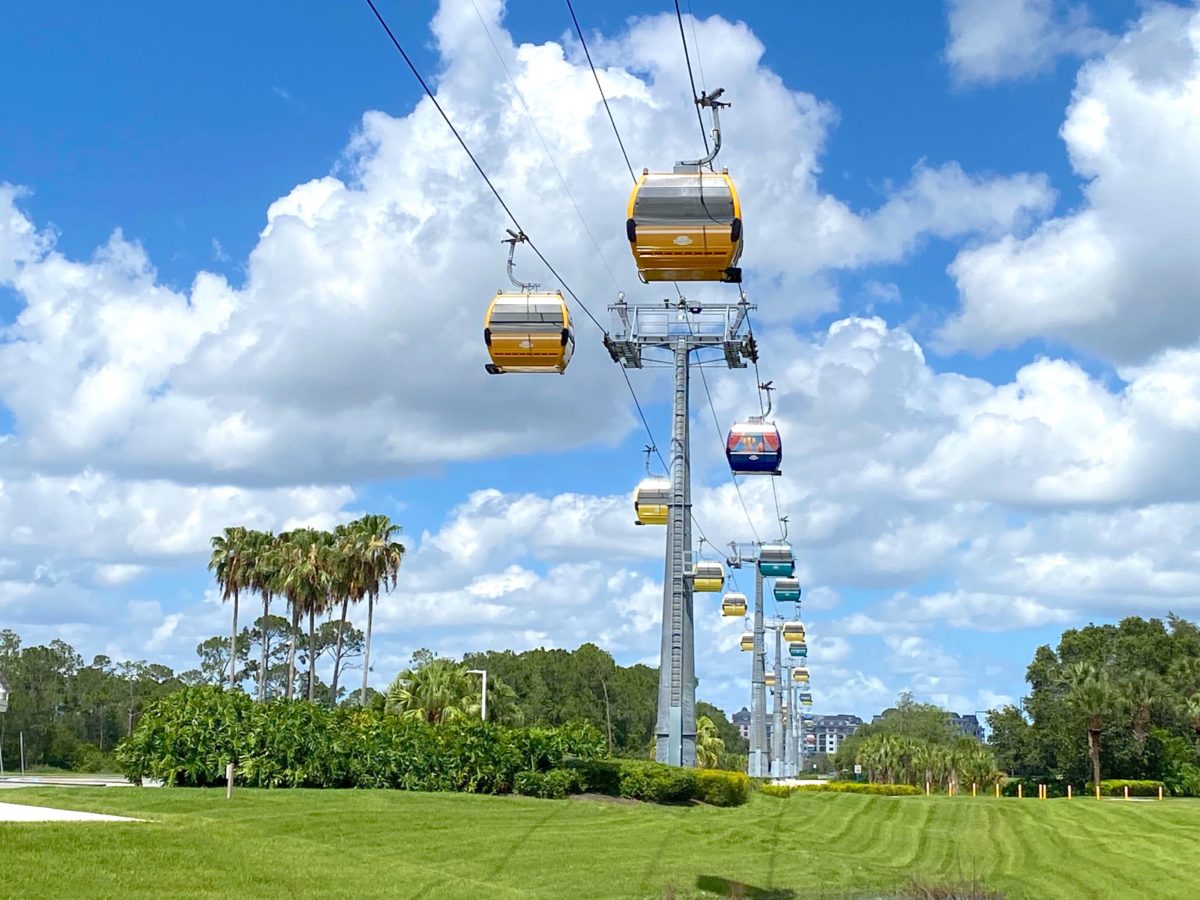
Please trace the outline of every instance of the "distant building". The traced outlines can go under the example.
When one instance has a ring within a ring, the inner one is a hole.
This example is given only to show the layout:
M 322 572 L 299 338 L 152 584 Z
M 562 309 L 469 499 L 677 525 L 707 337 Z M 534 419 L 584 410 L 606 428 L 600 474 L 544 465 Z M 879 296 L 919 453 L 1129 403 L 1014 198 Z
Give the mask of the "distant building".
M 956 713 L 947 711 L 947 714 L 950 724 L 964 735 L 975 738 L 981 741 L 984 739 L 984 730 L 975 713 L 960 716 Z M 872 717 L 872 724 L 877 723 L 889 715 L 895 713 L 896 709 L 892 707 L 885 710 L 881 713 Z
M 731 723 L 738 728 L 740 736 L 744 739 L 749 739 L 751 720 L 751 712 L 744 706 L 740 711 L 733 714 L 730 719 Z
M 982 741 L 984 737 L 982 726 L 978 719 L 977 715 L 973 713 L 961 716 L 954 712 L 950 713 L 951 724 L 965 735 L 976 739 Z
M 818 753 L 835 754 L 844 740 L 852 734 L 863 724 L 863 720 L 856 715 L 839 714 L 835 715 L 814 715 L 812 725 L 807 727 L 806 732 L 815 735 L 817 745 L 809 748 Z

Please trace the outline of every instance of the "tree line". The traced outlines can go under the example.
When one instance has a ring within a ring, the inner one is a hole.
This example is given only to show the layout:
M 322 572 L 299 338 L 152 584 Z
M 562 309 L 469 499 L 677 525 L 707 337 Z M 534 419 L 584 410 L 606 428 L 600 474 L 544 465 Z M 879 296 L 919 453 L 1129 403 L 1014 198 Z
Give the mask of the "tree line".
M 235 685 L 267 700 L 306 698 L 311 672 L 313 702 L 326 707 L 363 705 L 437 724 L 480 718 L 482 678 L 469 670 L 488 670 L 487 719 L 495 724 L 553 726 L 587 722 L 603 736 L 610 755 L 641 758 L 652 755 L 658 684 L 657 669 L 642 665 L 619 666 L 609 653 L 590 643 L 573 650 L 492 651 L 468 654 L 461 660 L 444 658 L 422 648 L 382 692 L 333 690 L 332 672 L 338 659 L 342 670 L 365 663 L 365 633 L 332 610 L 310 631 L 281 616 L 261 616 L 232 639 L 229 635 L 211 637 L 196 645 L 198 666 L 179 673 L 160 663 L 94 657 L 88 665 L 70 644 L 56 640 L 45 646 L 23 646 L 14 631 L 0 631 L 0 666 L 12 688 L 9 712 L 0 715 L 0 746 L 7 770 L 18 768 L 18 734 L 24 734 L 26 764 L 95 771 L 112 767 L 106 755 L 135 728 L 144 710 L 153 702 L 185 687 L 208 684 L 228 688 L 232 646 L 238 651 L 233 666 Z M 701 701 L 698 705 L 698 752 L 707 767 L 744 769 L 745 741 L 720 708 Z
M 401 529 L 386 516 L 372 513 L 328 531 L 302 527 L 277 535 L 240 526 L 230 527 L 211 539 L 212 550 L 208 568 L 214 573 L 224 601 L 232 601 L 228 683 L 231 688 L 238 683 L 238 619 L 241 594 L 256 594 L 262 599 L 262 620 L 269 620 L 272 599 L 283 598 L 288 613 L 286 698 L 294 697 L 301 620 L 306 617 L 308 645 L 316 646 L 316 618 L 330 613 L 337 616 L 330 694 L 336 698 L 344 661 L 347 618 L 350 606 L 366 601 L 367 613 L 360 702 L 366 704 L 374 606 L 382 590 L 395 587 L 406 548 L 395 539 Z M 258 670 L 257 699 L 266 700 L 270 650 L 268 641 L 263 640 Z M 309 653 L 307 700 L 316 700 L 316 654 Z
M 861 726 L 840 745 L 833 762 L 844 777 L 849 777 L 859 765 L 864 779 L 873 783 L 904 784 L 956 793 L 963 784 L 990 785 L 1001 777 L 994 754 L 990 748 L 976 738 L 964 735 L 953 725 L 950 713 L 939 706 L 916 702 L 909 691 L 901 694 L 895 707 L 887 710 L 878 720 Z
M 1115 624 L 1065 630 L 1055 650 L 1046 644 L 1037 649 L 1025 675 L 1031 691 L 1020 703 L 989 712 L 990 739 L 1001 765 L 1012 774 L 1078 788 L 1089 781 L 1099 784 L 1101 776 L 1162 781 L 1175 793 L 1200 796 L 1200 627 L 1171 613 L 1167 619 L 1128 617 Z

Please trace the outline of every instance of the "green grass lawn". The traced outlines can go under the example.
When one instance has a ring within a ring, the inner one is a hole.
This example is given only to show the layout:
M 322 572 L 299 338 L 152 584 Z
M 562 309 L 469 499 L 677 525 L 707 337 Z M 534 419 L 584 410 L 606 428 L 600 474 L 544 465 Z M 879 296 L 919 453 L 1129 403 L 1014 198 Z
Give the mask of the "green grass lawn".
M 782 800 L 756 795 L 742 808 L 672 807 L 575 799 L 563 801 L 386 791 L 238 790 L 230 803 L 219 790 L 111 788 L 34 788 L 0 792 L 0 800 L 141 817 L 150 823 L 0 824 L 0 897 L 230 896 L 261 897 L 698 897 L 724 893 L 752 897 L 832 897 L 870 890 L 900 889 L 916 878 L 929 882 L 977 880 L 1011 898 L 1200 897 L 1200 878 L 1194 867 L 1200 841 L 1200 801 L 1143 802 L 924 797 L 898 798 L 803 793 Z

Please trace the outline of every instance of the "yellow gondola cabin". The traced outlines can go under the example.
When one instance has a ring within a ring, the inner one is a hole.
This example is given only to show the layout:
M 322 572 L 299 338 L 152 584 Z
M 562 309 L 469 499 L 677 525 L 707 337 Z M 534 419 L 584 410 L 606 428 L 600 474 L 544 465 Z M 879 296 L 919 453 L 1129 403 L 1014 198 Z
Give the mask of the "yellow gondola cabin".
M 732 617 L 745 616 L 747 609 L 747 599 L 744 594 L 736 592 L 731 592 L 724 595 L 721 610 L 724 617 Z
M 497 292 L 485 315 L 484 339 L 492 362 L 484 367 L 491 374 L 516 373 L 542 373 L 563 374 L 574 351 L 574 337 L 568 308 L 560 292 Z
M 635 513 L 635 525 L 667 525 L 669 517 L 669 508 L 672 492 L 672 487 L 670 479 L 650 477 L 640 482 L 635 489 L 633 497 Z
M 733 182 L 727 171 L 709 172 L 698 166 L 677 166 L 673 173 L 652 173 L 645 169 L 633 190 L 627 207 L 627 235 L 641 280 L 647 283 L 665 281 L 711 281 L 741 283 L 741 269 L 736 267 L 743 245 L 740 201 Z
M 723 565 L 718 561 L 701 560 L 696 563 L 693 579 L 693 592 L 720 592 L 724 586 L 725 575 Z

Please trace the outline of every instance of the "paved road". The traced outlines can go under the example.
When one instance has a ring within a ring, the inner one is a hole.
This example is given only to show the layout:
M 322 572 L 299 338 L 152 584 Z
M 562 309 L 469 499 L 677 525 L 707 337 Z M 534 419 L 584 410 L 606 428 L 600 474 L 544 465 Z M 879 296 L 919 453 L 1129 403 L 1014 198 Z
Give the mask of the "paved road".
M 117 776 L 92 776 L 6 775 L 0 777 L 0 789 L 11 789 L 35 786 L 87 787 L 108 787 L 131 786 L 129 782 Z
M 145 820 L 100 814 L 0 802 L 0 822 L 40 822 L 85 821 L 140 822 Z

